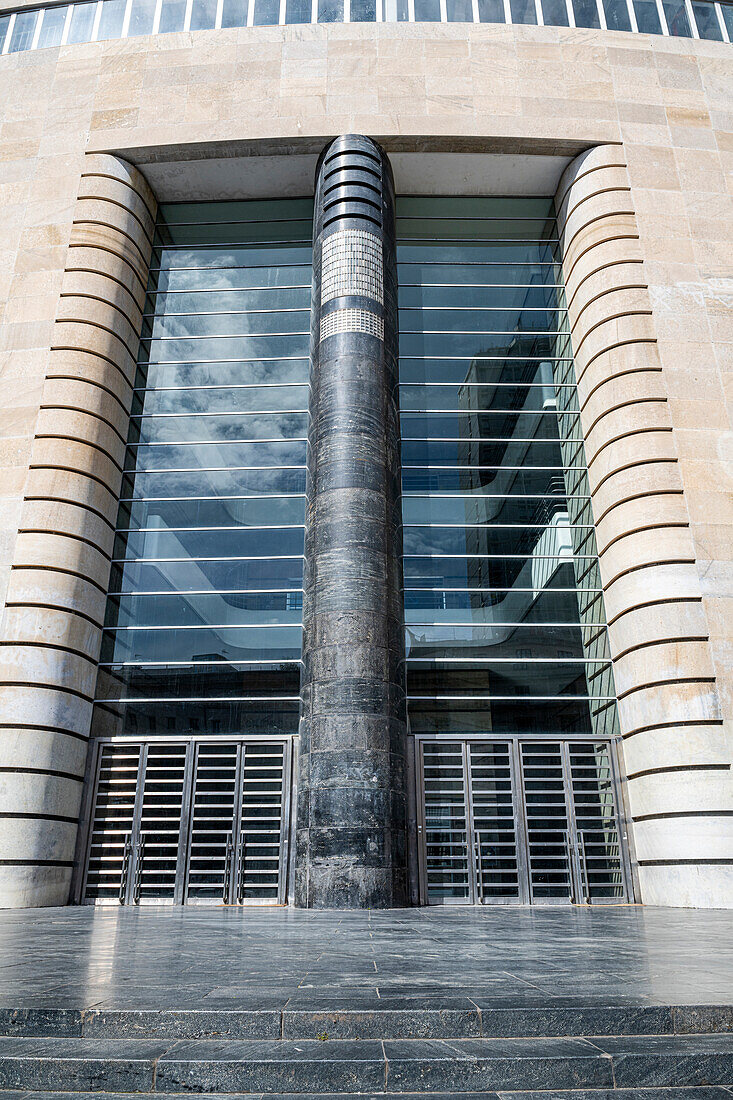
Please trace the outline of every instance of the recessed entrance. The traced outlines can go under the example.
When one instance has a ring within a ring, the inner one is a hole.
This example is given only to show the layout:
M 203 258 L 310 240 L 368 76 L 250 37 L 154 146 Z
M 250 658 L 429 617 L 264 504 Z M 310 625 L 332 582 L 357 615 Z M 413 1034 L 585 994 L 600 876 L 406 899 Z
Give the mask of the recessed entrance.
M 418 740 L 419 821 L 418 828 L 422 904 L 480 904 L 617 903 L 630 899 L 629 881 L 619 821 L 613 746 L 606 741 L 514 739 Z
M 84 879 L 81 885 L 81 902 L 117 904 L 222 902 L 230 904 L 285 902 L 291 757 L 289 740 L 190 739 L 175 741 L 101 740 L 96 747 L 95 773 Z

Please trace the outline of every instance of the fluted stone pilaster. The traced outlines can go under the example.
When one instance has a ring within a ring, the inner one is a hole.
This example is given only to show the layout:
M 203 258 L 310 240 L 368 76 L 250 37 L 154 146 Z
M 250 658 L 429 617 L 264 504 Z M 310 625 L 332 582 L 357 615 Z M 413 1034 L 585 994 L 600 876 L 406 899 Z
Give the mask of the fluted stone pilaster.
M 366 137 L 350 135 L 336 139 L 322 154 L 317 171 L 314 233 L 308 502 L 306 528 L 301 743 L 297 830 L 296 903 L 313 908 L 400 907 L 406 899 L 404 627 L 402 606 L 397 307 L 393 182 L 389 162 L 380 147 Z

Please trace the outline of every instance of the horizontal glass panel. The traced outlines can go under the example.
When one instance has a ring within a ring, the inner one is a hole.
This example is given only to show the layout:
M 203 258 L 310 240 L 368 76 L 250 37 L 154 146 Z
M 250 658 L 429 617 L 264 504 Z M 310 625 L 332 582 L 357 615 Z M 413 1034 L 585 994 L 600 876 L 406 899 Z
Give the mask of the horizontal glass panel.
M 265 628 L 247 627 L 220 627 L 214 626 L 189 629 L 144 628 L 102 633 L 101 662 L 196 661 L 212 662 L 217 660 L 235 662 L 268 660 L 273 661 L 298 660 L 301 652 L 301 626 L 270 625 Z
M 471 526 L 479 524 L 536 524 L 548 522 L 550 517 L 567 510 L 564 494 L 564 486 L 560 485 L 559 492 L 552 496 L 524 496 L 516 495 L 496 496 L 473 494 L 450 496 L 404 496 L 402 502 L 403 522 L 410 525 L 461 525 Z M 551 541 L 553 551 L 562 552 L 570 545 L 570 537 L 566 526 L 556 526 Z
M 148 362 L 138 372 L 138 384 L 143 384 L 150 390 L 173 388 L 186 389 L 190 387 L 220 387 L 225 389 L 241 386 L 269 386 L 297 384 L 308 385 L 309 363 L 308 355 L 281 360 L 273 359 L 242 361 L 237 359 L 213 362 L 162 363 Z
M 281 238 L 281 243 L 224 245 L 217 248 L 168 247 L 156 241 L 151 260 L 151 273 L 156 276 L 158 290 L 177 289 L 217 289 L 219 285 L 232 286 L 293 285 L 292 272 L 297 268 L 310 270 L 312 259 L 312 244 L 309 240 L 296 243 L 287 240 L 287 221 L 280 230 L 275 222 L 269 228 L 273 236 Z M 173 227 L 165 231 L 175 244 L 178 233 L 184 231 Z M 281 285 L 275 272 L 287 273 Z M 223 229 L 228 236 L 231 232 L 231 225 L 224 225 Z M 248 280 L 241 284 L 237 280 L 242 277 Z M 246 276 L 237 273 L 247 270 Z
M 491 526 L 470 528 L 462 527 L 405 527 L 403 535 L 404 553 L 422 556 L 437 554 L 457 555 L 514 554 L 531 554 L 546 538 L 547 526 L 543 524 L 511 527 Z
M 436 590 L 435 594 L 430 593 L 430 599 L 439 599 L 450 594 L 443 589 L 481 589 L 510 587 L 516 583 L 518 576 L 545 580 L 543 587 L 547 587 L 547 574 L 551 566 L 559 572 L 558 586 L 562 580 L 562 587 L 574 587 L 573 563 L 569 558 L 556 555 L 542 556 L 521 556 L 509 557 L 501 553 L 496 556 L 417 556 L 405 555 L 403 568 L 406 594 L 414 602 L 411 606 L 432 606 L 419 602 L 419 590 L 426 590 L 424 598 L 428 598 L 428 590 Z M 531 578 L 520 586 L 528 589 L 536 586 Z M 586 560 L 582 558 L 576 565 L 585 564 Z
M 205 246 L 200 250 L 196 249 L 198 264 L 219 245 L 221 261 L 212 266 L 238 266 L 247 254 L 252 254 L 254 263 L 309 262 L 312 236 L 312 219 L 232 221 L 210 222 L 168 223 L 160 235 L 163 244 L 157 244 L 156 253 L 161 267 L 178 266 L 169 261 L 171 246 L 182 251 L 189 251 L 199 245 Z M 285 245 L 285 250 L 278 248 L 277 253 L 270 251 L 270 245 Z M 194 0 L 194 4 L 210 4 L 215 0 Z M 221 249 L 227 249 L 223 257 Z
M 259 336 L 275 334 L 308 334 L 310 326 L 310 311 L 301 309 L 276 312 L 241 312 L 197 314 L 183 313 L 146 318 L 143 328 L 143 336 L 161 339 L 168 338 L 203 338 L 213 336 Z
M 209 337 L 205 339 L 163 339 L 145 340 L 141 342 L 140 357 L 143 362 L 147 359 L 156 362 L 196 362 L 202 358 L 217 361 L 232 361 L 242 358 L 301 358 L 308 355 L 310 337 L 302 335 L 234 337 Z
M 306 473 L 304 468 L 243 469 L 231 468 L 216 470 L 192 470 L 181 472 L 159 471 L 140 471 L 133 475 L 128 474 L 122 481 L 121 500 L 149 498 L 160 499 L 191 497 L 227 497 L 242 494 L 266 496 L 271 493 L 305 493 Z
M 433 309 L 442 310 L 456 307 L 462 315 L 470 315 L 474 309 L 508 310 L 523 310 L 536 309 L 542 311 L 556 307 L 558 291 L 553 285 L 508 286 L 485 285 L 488 281 L 485 273 L 480 285 L 453 284 L 441 285 L 401 285 L 399 289 L 399 301 L 400 309 L 412 308 L 425 310 L 425 318 L 429 317 Z
M 415 493 L 463 491 L 468 494 L 478 492 L 528 494 L 545 496 L 563 494 L 566 488 L 562 467 L 542 468 L 501 466 L 488 468 L 463 466 L 447 467 L 406 467 L 402 469 L 402 485 L 404 497 Z
M 566 562 L 544 587 L 535 589 L 523 587 L 518 580 L 515 586 L 504 590 L 496 589 L 479 594 L 471 592 L 472 602 L 477 608 L 483 605 L 484 612 L 475 611 L 476 617 L 486 612 L 494 623 L 511 624 L 565 624 L 572 625 L 581 621 L 577 595 L 574 589 L 572 567 Z M 414 609 L 407 607 L 406 620 L 410 623 L 431 617 L 436 621 L 447 621 L 460 619 L 462 614 L 474 616 L 474 611 L 461 612 L 452 608 L 442 611 L 436 611 L 430 616 L 423 608 Z
M 194 414 L 272 412 L 299 410 L 308 410 L 308 386 L 275 386 L 263 387 L 254 386 L 203 388 L 178 388 L 137 391 L 133 406 L 133 415 L 179 415 Z
M 493 308 L 474 308 L 470 309 L 409 307 L 400 306 L 400 333 L 424 332 L 486 333 L 501 332 L 542 332 L 555 331 L 559 328 L 557 309 L 504 310 Z
M 149 296 L 145 311 L 148 317 L 152 312 L 159 317 L 164 314 L 168 318 L 183 314 L 195 315 L 210 314 L 231 314 L 243 311 L 249 313 L 284 310 L 302 310 L 309 311 L 310 305 L 311 288 L 310 279 L 299 286 L 267 287 L 255 289 L 238 289 L 223 287 L 208 291 L 160 291 Z
M 149 702 L 135 701 L 114 704 L 97 704 L 94 709 L 93 727 L 97 736 L 128 735 L 164 736 L 168 737 L 201 734 L 210 736 L 295 734 L 298 730 L 299 712 L 299 701 L 269 701 L 265 704 L 254 702 L 217 699 L 217 685 L 214 678 L 209 693 L 214 697 L 209 701 L 200 698 L 194 701 L 184 698 L 157 697 Z M 178 673 L 172 669 L 170 675 L 165 678 L 164 690 L 169 687 L 174 695 L 179 687 Z M 181 687 L 187 688 L 185 678 Z
M 214 500 L 187 498 L 177 500 L 136 502 L 122 507 L 118 521 L 118 528 L 185 528 L 234 526 L 249 527 L 303 525 L 305 518 L 305 496 L 298 495 L 289 497 L 258 497 L 234 499 L 219 498 Z
M 114 557 L 119 559 L 123 556 L 152 559 L 193 557 L 198 558 L 272 556 L 295 556 L 303 553 L 303 528 L 275 528 L 260 530 L 256 529 L 166 530 L 134 532 L 129 534 L 118 534 L 115 542 Z
M 246 443 L 229 443 L 223 441 L 215 444 L 145 445 L 134 445 L 129 448 L 125 460 L 126 469 L 133 469 L 137 461 L 138 468 L 146 470 L 173 470 L 204 469 L 229 466 L 238 467 L 275 466 L 279 464 L 291 466 L 304 465 L 306 457 L 306 443 L 304 439 L 284 441 L 277 440 Z
M 537 333 L 424 333 L 406 332 L 400 335 L 400 354 L 410 357 L 451 358 L 461 357 L 472 362 L 483 357 L 552 358 L 562 354 L 561 344 L 556 333 L 541 334 Z M 219 342 L 227 345 L 227 340 Z
M 523 463 L 528 467 L 535 466 L 562 465 L 562 456 L 559 440 L 517 440 L 473 441 L 455 440 L 407 440 L 402 442 L 402 457 L 403 467 L 455 464 L 464 467 L 473 459 L 477 467 L 513 467 Z
M 556 658 L 582 660 L 591 656 L 584 650 L 583 637 L 587 629 L 577 625 L 513 625 L 477 623 L 459 625 L 439 622 L 430 624 L 408 624 L 406 635 L 407 655 L 413 658 L 449 657 L 463 660 L 467 658 L 501 658 L 520 663 L 530 659 L 552 660 Z M 594 652 L 593 657 L 605 656 Z
M 413 293 L 406 289 L 412 287 L 424 294 L 433 292 L 427 288 L 438 287 L 437 294 L 445 287 L 456 288 L 450 292 L 456 294 L 459 287 L 485 286 L 501 286 L 508 287 L 507 293 L 513 294 L 512 302 L 516 302 L 516 295 L 523 292 L 532 286 L 547 286 L 549 294 L 561 280 L 561 267 L 555 262 L 508 261 L 470 262 L 468 257 L 464 263 L 459 259 L 449 259 L 443 263 L 432 260 L 427 250 L 423 255 L 415 256 L 398 264 L 399 293 Z
M 445 410 L 460 412 L 489 411 L 493 408 L 519 409 L 523 407 L 541 408 L 545 406 L 555 407 L 558 392 L 554 384 L 550 364 L 537 364 L 537 369 L 524 385 L 499 381 L 488 385 L 476 384 L 470 381 L 454 385 L 447 384 L 437 385 L 401 384 L 400 389 L 400 407 L 403 412 Z
M 556 378 L 559 382 L 565 362 L 557 362 L 556 355 L 545 359 L 539 356 L 507 358 L 503 355 L 494 358 L 478 357 L 467 363 L 465 359 L 455 359 L 448 357 L 425 359 L 402 354 L 400 360 L 400 384 L 452 384 L 460 390 L 468 386 L 481 385 L 494 387 L 499 383 L 505 386 L 513 384 L 524 386 L 542 381 L 549 386 Z M 556 349 L 558 356 L 568 354 L 569 346 L 563 336 L 561 345 Z
M 555 219 L 523 217 L 499 217 L 488 221 L 482 217 L 470 216 L 452 216 L 434 217 L 413 215 L 407 218 L 400 206 L 396 221 L 398 244 L 398 258 L 402 259 L 412 237 L 425 241 L 435 241 L 437 255 L 442 258 L 444 250 L 450 241 L 459 241 L 470 249 L 488 245 L 494 247 L 494 237 L 498 240 L 509 240 L 516 239 L 522 242 L 539 242 L 556 238 Z
M 149 562 L 129 562 L 112 566 L 111 592 L 143 592 L 172 591 L 176 592 L 241 591 L 252 589 L 298 589 L 302 588 L 303 564 L 302 557 L 276 559 L 206 560 L 196 559 Z
M 308 426 L 307 413 L 248 413 L 250 414 L 228 415 L 170 416 L 132 419 L 131 430 L 137 429 L 137 442 L 141 444 L 252 440 L 261 439 L 270 440 L 302 438 L 306 435 Z
M 207 250 L 185 250 L 169 251 L 153 256 L 151 268 L 156 280 L 158 296 L 166 292 L 209 292 L 301 286 L 309 287 L 311 282 L 311 261 L 310 248 L 281 246 L 276 250 L 259 248 L 250 250 L 238 249 L 236 257 L 229 252 L 213 255 Z M 251 250 L 251 263 L 245 263 Z M 267 263 L 267 254 L 275 262 Z M 217 266 L 217 258 L 222 263 Z
M 580 626 L 517 626 L 498 623 L 493 625 L 477 623 L 467 624 L 446 623 L 408 625 L 406 632 L 407 658 L 472 661 L 502 658 L 514 665 L 513 674 L 520 671 L 528 672 L 528 661 L 581 661 L 590 657 L 583 649 Z M 593 654 L 597 658 L 603 654 Z
M 401 413 L 402 439 L 450 439 L 467 442 L 480 439 L 506 439 L 513 436 L 517 439 L 531 439 L 535 436 L 545 440 L 555 438 L 557 433 L 557 416 L 554 408 L 539 407 L 528 412 L 505 410 L 474 412 Z
M 430 661 L 423 665 L 418 662 L 407 661 L 407 695 L 455 695 L 497 697 L 532 696 L 542 699 L 564 696 L 587 698 L 590 693 L 587 678 L 587 665 L 577 661 L 552 663 L 545 662 L 468 663 L 463 666 L 448 662 Z
M 418 734 L 476 735 L 481 734 L 524 734 L 544 736 L 568 735 L 573 733 L 583 735 L 592 733 L 589 707 L 587 701 L 568 699 L 544 700 L 541 706 L 534 702 L 524 702 L 520 699 L 492 702 L 464 699 L 446 701 L 409 699 L 408 710 L 412 732 Z
M 554 242 L 511 240 L 508 231 L 506 239 L 494 241 L 446 242 L 438 240 L 404 242 L 397 240 L 398 282 L 402 283 L 402 265 L 424 264 L 429 263 L 433 268 L 451 263 L 470 266 L 500 264 L 535 266 L 546 264 L 555 266 L 560 260 L 558 245 Z M 407 278 L 404 282 L 412 282 L 416 280 Z
M 292 198 L 286 199 L 237 200 L 201 202 L 197 201 L 185 202 L 161 203 L 158 213 L 166 231 L 183 224 L 211 227 L 220 223 L 229 226 L 250 227 L 256 232 L 261 223 L 287 225 L 312 219 L 313 201 L 309 198 Z M 202 246 L 199 254 L 204 255 L 211 250 Z
M 442 224 L 444 229 L 438 229 L 438 236 L 445 236 L 445 229 L 450 230 L 450 223 L 481 220 L 487 227 L 514 219 L 544 220 L 553 217 L 554 205 L 552 198 L 529 196 L 421 196 L 408 196 L 399 196 L 397 200 L 397 214 L 400 221 L 418 218 L 430 218 L 435 220 L 438 226 Z
M 210 593 L 183 594 L 173 593 L 111 597 L 108 602 L 106 623 L 107 627 L 161 627 L 165 626 L 200 627 L 203 623 L 218 626 L 262 626 L 268 624 L 289 624 L 300 625 L 302 606 L 302 592 L 293 590 L 264 593 Z

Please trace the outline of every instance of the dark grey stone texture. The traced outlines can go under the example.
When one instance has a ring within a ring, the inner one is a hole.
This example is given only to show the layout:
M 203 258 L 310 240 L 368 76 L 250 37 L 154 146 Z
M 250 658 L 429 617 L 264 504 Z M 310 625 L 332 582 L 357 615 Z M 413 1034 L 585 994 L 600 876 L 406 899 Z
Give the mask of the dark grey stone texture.
M 158 1060 L 155 1091 L 162 1092 L 241 1092 L 285 1090 L 310 1095 L 325 1092 L 384 1088 L 385 1068 L 381 1043 L 372 1041 L 354 1042 L 322 1042 L 314 1039 L 295 1042 L 244 1041 L 180 1043 Z
M 614 1088 L 612 1060 L 586 1040 L 565 1038 L 543 1038 L 539 1039 L 486 1039 L 441 1041 L 385 1041 L 384 1048 L 388 1067 L 387 1090 L 396 1092 L 448 1090 L 506 1090 L 596 1088 Z
M 295 901 L 299 907 L 347 909 L 388 908 L 404 905 L 407 897 L 405 760 L 404 621 L 402 594 L 397 302 L 393 181 L 389 163 L 381 148 L 365 136 L 349 135 L 335 139 L 322 153 L 316 175 L 307 508 L 306 517 L 300 734 L 301 744 L 296 837 Z
M 116 1040 L 89 1040 L 82 1038 L 0 1038 L 0 1088 L 53 1091 L 67 1089 L 72 1085 L 80 1091 L 152 1091 L 154 1062 L 167 1049 L 164 1043 L 147 1040 L 128 1040 L 121 1044 Z

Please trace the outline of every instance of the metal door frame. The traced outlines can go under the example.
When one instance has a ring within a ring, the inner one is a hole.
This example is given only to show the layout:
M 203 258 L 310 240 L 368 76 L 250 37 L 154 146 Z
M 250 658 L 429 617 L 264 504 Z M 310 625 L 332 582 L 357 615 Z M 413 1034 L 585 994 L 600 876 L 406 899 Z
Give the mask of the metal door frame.
M 416 817 L 415 859 L 418 875 L 418 902 L 421 906 L 434 905 L 481 905 L 476 889 L 475 842 L 468 846 L 469 876 L 469 897 L 429 900 L 428 896 L 425 815 L 424 743 L 443 743 L 461 745 L 464 774 L 464 808 L 467 826 L 473 839 L 473 806 L 468 794 L 471 781 L 469 745 L 473 743 L 508 743 L 511 772 L 519 888 L 519 898 L 501 898 L 482 903 L 489 906 L 497 905 L 544 906 L 583 904 L 602 905 L 620 905 L 633 904 L 635 899 L 627 821 L 618 758 L 619 744 L 616 738 L 595 737 L 591 734 L 566 734 L 560 737 L 547 735 L 505 735 L 479 734 L 464 736 L 445 733 L 413 735 L 414 751 L 410 754 L 414 762 Z M 521 745 L 557 743 L 560 747 L 568 822 L 577 834 L 570 762 L 570 744 L 602 742 L 607 748 L 620 853 L 620 866 L 624 896 L 619 898 L 600 898 L 576 901 L 577 883 L 581 884 L 581 895 L 583 878 L 580 866 L 575 867 L 571 850 L 569 866 L 571 892 L 568 899 L 532 899 L 523 769 L 521 765 Z
M 96 906 L 149 905 L 209 905 L 234 904 L 238 907 L 286 905 L 291 878 L 293 823 L 291 819 L 294 802 L 292 787 L 293 777 L 293 736 L 284 734 L 267 735 L 261 734 L 227 736 L 217 735 L 174 736 L 154 735 L 146 737 L 125 734 L 93 738 L 90 744 L 84 798 L 82 804 L 83 818 L 78 837 L 76 863 L 71 896 L 75 904 Z M 198 745 L 211 743 L 234 744 L 237 749 L 234 814 L 234 823 L 237 836 L 241 828 L 242 763 L 243 749 L 247 744 L 283 744 L 283 768 L 278 888 L 276 899 L 248 899 L 242 902 L 227 902 L 211 899 L 185 899 L 189 858 L 192 800 Z M 99 767 L 103 746 L 109 744 L 134 745 L 140 748 L 131 832 L 135 848 L 125 893 L 125 900 L 101 899 L 84 900 L 93 828 L 93 813 L 97 798 L 99 781 Z M 176 874 L 173 899 L 133 899 L 136 865 L 139 855 L 140 827 L 145 771 L 149 744 L 182 744 L 186 746 Z

